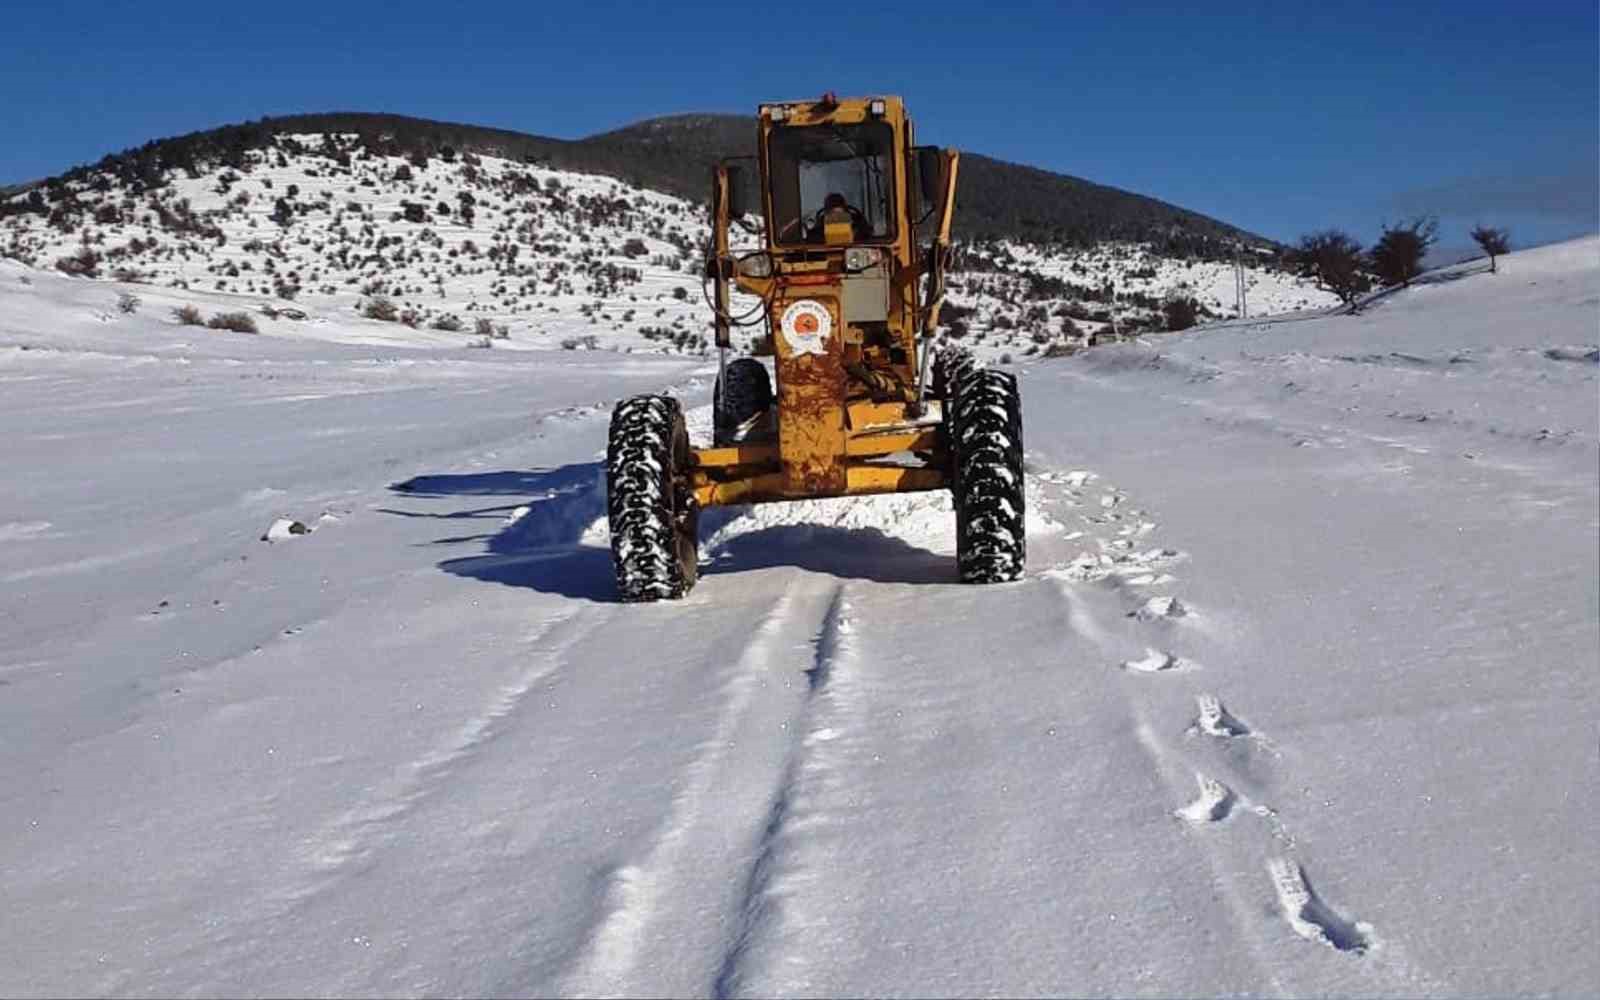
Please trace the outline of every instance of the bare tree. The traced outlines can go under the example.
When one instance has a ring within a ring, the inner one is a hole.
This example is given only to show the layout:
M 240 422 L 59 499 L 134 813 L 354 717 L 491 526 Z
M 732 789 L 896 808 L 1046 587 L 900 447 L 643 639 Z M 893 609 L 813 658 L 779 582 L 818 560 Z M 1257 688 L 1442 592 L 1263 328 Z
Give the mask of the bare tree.
M 1503 228 L 1496 228 L 1479 225 L 1472 230 L 1470 234 L 1485 254 L 1489 256 L 1491 263 L 1491 274 L 1497 271 L 1496 261 L 1497 256 L 1509 253 L 1509 231 Z
M 1423 259 L 1428 249 L 1436 240 L 1437 220 L 1427 216 L 1420 216 L 1407 223 L 1384 227 L 1381 237 L 1370 253 L 1373 270 L 1385 286 L 1401 285 L 1406 286 L 1421 273 Z
M 1290 252 L 1290 260 L 1301 276 L 1315 279 L 1324 287 L 1335 294 L 1354 312 L 1358 296 L 1370 289 L 1372 283 L 1362 269 L 1361 244 L 1342 231 L 1331 229 L 1302 237 L 1297 248 Z

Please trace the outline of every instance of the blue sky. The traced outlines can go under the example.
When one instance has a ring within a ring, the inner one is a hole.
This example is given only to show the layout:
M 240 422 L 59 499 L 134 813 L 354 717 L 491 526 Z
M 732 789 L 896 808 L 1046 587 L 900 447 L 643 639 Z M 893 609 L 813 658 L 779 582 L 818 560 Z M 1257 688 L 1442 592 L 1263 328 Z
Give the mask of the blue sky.
M 1596 230 L 1600 181 L 1600 20 L 1596 3 L 1194 4 L 903 2 L 796 5 L 615 4 L 601 0 L 465 5 L 282 0 L 259 3 L 37 3 L 20 0 L 0 20 L 0 183 L 27 181 L 154 138 L 266 115 L 319 110 L 381 110 L 573 138 L 660 114 L 701 110 L 748 112 L 761 100 L 807 96 L 823 91 L 901 93 L 917 116 L 920 138 L 1152 195 L 1281 240 L 1334 225 L 1370 242 L 1383 224 L 1417 212 L 1439 212 L 1445 242 L 1460 243 L 1473 221 L 1510 225 L 1520 244 Z

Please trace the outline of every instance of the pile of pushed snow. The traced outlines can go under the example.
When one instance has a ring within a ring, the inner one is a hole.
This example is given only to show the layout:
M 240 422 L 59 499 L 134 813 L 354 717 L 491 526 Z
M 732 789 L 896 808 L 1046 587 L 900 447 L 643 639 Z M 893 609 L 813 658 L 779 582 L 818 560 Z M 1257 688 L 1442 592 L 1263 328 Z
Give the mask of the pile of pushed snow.
M 942 554 L 955 552 L 955 513 L 950 493 L 943 489 L 927 492 L 829 498 L 760 504 L 731 508 L 713 518 L 720 522 L 702 542 L 702 550 L 712 555 L 738 537 L 773 528 L 805 526 L 850 531 L 876 531 L 914 547 Z M 1062 526 L 1044 513 L 1038 485 L 1030 475 L 1027 484 L 1029 506 L 1025 516 L 1029 535 L 1060 531 Z M 707 441 L 711 438 L 711 406 L 704 406 L 688 411 L 686 418 L 692 440 Z
M 732 509 L 737 513 L 703 541 L 703 550 L 713 554 L 736 538 L 772 528 L 805 526 L 850 531 L 876 531 L 914 547 L 941 554 L 955 553 L 955 513 L 950 491 L 941 489 L 927 492 L 843 497 L 761 504 Z M 1026 526 L 1029 535 L 1061 532 L 1062 526 L 1044 511 L 1044 493 L 1031 475 L 1026 482 L 1027 497 Z
M 702 512 L 701 552 L 712 557 L 739 539 L 771 529 L 813 529 L 875 532 L 914 548 L 940 554 L 955 553 L 955 514 L 950 491 L 942 489 L 924 492 L 826 498 L 713 508 Z M 1026 529 L 1029 535 L 1057 534 L 1065 529 L 1048 513 L 1048 485 L 1029 475 L 1026 484 Z M 712 438 L 711 406 L 688 409 L 685 414 L 691 440 L 703 445 Z M 583 545 L 608 547 L 609 531 L 606 516 L 594 516 L 580 538 Z M 603 491 L 603 482 L 594 488 Z

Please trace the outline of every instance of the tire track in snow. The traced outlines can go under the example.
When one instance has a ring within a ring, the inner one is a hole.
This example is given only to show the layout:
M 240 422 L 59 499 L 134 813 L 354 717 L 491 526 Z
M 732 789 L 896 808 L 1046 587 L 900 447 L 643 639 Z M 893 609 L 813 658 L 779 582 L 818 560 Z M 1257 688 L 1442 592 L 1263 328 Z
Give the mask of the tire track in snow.
M 417 759 L 400 767 L 393 778 L 370 791 L 358 804 L 329 820 L 297 846 L 273 881 L 273 887 L 251 902 L 215 936 L 191 948 L 187 958 L 217 966 L 247 968 L 256 963 L 263 942 L 280 938 L 286 921 L 292 924 L 294 915 L 344 886 L 361 883 L 358 876 L 378 863 L 378 855 L 394 834 L 396 821 L 416 811 L 454 775 L 502 734 L 533 693 L 564 668 L 569 651 L 606 622 L 616 609 L 591 607 L 551 618 L 534 627 L 515 648 L 530 659 L 529 665 L 493 692 L 483 707 Z
M 807 729 L 806 735 L 791 754 L 761 838 L 760 849 L 749 871 L 739 909 L 741 926 L 728 944 L 710 994 L 720 1000 L 735 995 L 742 982 L 742 962 L 771 912 L 771 893 L 776 862 L 808 752 L 818 744 L 832 737 L 829 732 L 810 730 L 811 709 L 819 695 L 826 690 L 836 665 L 851 653 L 849 637 L 853 628 L 845 587 L 841 585 L 836 590 L 822 630 L 817 637 L 812 667 L 807 672 L 809 688 L 805 714 L 798 722 Z
M 662 827 L 641 859 L 614 871 L 606 891 L 608 911 L 589 935 L 557 992 L 566 995 L 707 995 L 721 980 L 747 929 L 751 895 L 759 891 L 761 862 L 784 814 L 784 790 L 806 709 L 826 673 L 820 654 L 837 628 L 842 586 L 830 578 L 797 572 L 781 597 L 763 620 L 721 687 L 717 731 L 701 747 Z
M 380 845 L 383 833 L 394 821 L 412 812 L 464 762 L 484 749 L 501 732 L 535 689 L 555 675 L 566 664 L 566 653 L 604 624 L 615 609 L 584 609 L 548 620 L 526 637 L 519 647 L 526 652 L 538 652 L 524 669 L 496 691 L 484 707 L 426 754 L 407 764 L 393 780 L 367 797 L 363 802 L 333 820 L 305 845 L 302 856 L 309 875 L 281 893 L 285 900 L 296 904 L 329 888 L 348 871 L 369 857 Z

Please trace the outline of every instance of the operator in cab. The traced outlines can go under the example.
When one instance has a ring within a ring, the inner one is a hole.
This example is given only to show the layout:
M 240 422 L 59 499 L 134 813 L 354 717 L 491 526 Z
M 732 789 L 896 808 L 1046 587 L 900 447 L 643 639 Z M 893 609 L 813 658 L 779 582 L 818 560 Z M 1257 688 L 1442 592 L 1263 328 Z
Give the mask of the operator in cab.
M 863 240 L 870 236 L 871 228 L 862 212 L 849 205 L 842 193 L 834 192 L 827 195 L 808 235 L 808 242 L 827 242 L 828 227 L 848 224 L 855 241 Z

